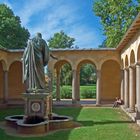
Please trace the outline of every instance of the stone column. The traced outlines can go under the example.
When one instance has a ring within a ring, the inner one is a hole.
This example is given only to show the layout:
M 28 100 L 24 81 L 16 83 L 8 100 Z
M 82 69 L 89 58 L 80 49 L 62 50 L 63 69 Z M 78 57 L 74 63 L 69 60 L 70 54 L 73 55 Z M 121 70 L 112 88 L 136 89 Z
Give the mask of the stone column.
M 53 90 L 53 74 L 49 69 L 48 71 L 48 75 L 49 79 L 48 84 L 49 92 L 52 92 Z
M 136 66 L 136 96 L 137 110 L 137 118 L 140 118 L 140 63 L 137 63 Z
M 77 80 L 78 82 L 77 77 L 77 72 L 74 68 L 72 71 L 72 103 L 77 103 L 77 94 L 76 96 L 77 92 Z
M 60 69 L 57 69 L 56 74 L 56 100 L 59 101 L 60 101 Z
M 128 69 L 126 69 L 128 68 L 124 69 L 124 104 L 125 108 L 128 108 L 129 104 L 129 80 Z
M 124 70 L 121 70 L 121 100 L 125 101 L 124 100 Z
M 76 95 L 77 101 L 80 101 L 80 74 L 81 73 L 77 72 L 77 92 L 76 93 L 77 97 Z
M 96 88 L 96 105 L 100 105 L 101 101 L 101 71 L 99 70 L 98 69 L 96 73 L 97 75 Z
M 129 110 L 130 112 L 134 112 L 135 110 L 135 105 L 136 93 L 136 89 L 135 86 L 136 88 L 135 81 L 135 68 L 131 66 L 129 68 Z
M 3 100 L 5 104 L 6 103 L 8 102 L 8 71 L 4 71 L 4 85 L 3 90 L 4 88 L 3 94 L 4 92 L 3 98 L 4 96 Z

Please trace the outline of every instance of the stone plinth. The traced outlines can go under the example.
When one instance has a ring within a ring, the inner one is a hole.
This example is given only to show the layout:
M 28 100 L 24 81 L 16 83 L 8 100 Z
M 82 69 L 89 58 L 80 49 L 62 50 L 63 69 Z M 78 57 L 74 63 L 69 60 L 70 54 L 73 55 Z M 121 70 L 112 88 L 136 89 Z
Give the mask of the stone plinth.
M 51 95 L 48 93 L 23 93 L 23 97 L 25 101 L 25 116 L 35 116 L 33 115 L 44 117 L 42 118 L 47 118 L 48 116 L 48 112 L 46 111 L 47 109 L 47 98 Z

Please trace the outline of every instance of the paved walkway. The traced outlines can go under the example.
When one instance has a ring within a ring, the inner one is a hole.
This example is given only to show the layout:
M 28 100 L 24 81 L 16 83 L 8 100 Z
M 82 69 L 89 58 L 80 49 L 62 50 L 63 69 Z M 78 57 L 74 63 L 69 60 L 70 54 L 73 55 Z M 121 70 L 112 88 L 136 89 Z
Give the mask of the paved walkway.
M 61 101 L 57 101 L 54 99 L 53 101 L 53 105 L 56 106 L 89 106 L 93 107 L 96 106 L 96 99 L 82 99 L 78 102 L 75 104 L 73 104 L 71 99 L 61 99 Z M 112 108 L 112 104 L 103 104 L 100 106 L 111 106 Z

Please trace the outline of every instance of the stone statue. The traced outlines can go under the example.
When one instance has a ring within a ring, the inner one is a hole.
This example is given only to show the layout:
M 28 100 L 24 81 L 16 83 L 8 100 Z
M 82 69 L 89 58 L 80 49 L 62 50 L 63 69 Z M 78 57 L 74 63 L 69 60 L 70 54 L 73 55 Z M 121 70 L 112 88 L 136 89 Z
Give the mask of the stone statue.
M 23 82 L 25 82 L 27 86 L 26 92 L 30 92 L 28 93 L 35 92 L 41 92 L 41 93 L 46 91 L 45 75 L 44 72 L 44 65 L 45 67 L 48 63 L 50 55 L 49 49 L 46 42 L 42 38 L 42 37 L 41 33 L 37 33 L 37 35 L 32 39 L 28 41 L 27 47 L 24 52 L 23 57 Z

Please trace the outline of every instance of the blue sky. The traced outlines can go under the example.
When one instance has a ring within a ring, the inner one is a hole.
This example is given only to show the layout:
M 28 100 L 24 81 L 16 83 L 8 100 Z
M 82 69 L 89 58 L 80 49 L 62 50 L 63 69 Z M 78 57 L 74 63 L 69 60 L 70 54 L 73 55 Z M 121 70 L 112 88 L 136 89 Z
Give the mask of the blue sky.
M 72 37 L 76 38 L 75 45 L 76 45 L 80 48 L 96 48 L 101 44 L 105 37 L 103 36 L 102 27 L 100 23 L 99 18 L 95 16 L 92 10 L 92 5 L 94 0 L 0 0 L 0 3 L 4 3 L 6 4 L 14 11 L 15 15 L 20 16 L 22 25 L 28 29 L 32 36 L 34 36 L 36 32 L 41 32 L 45 40 L 48 40 L 53 34 L 62 30 L 67 34 Z

